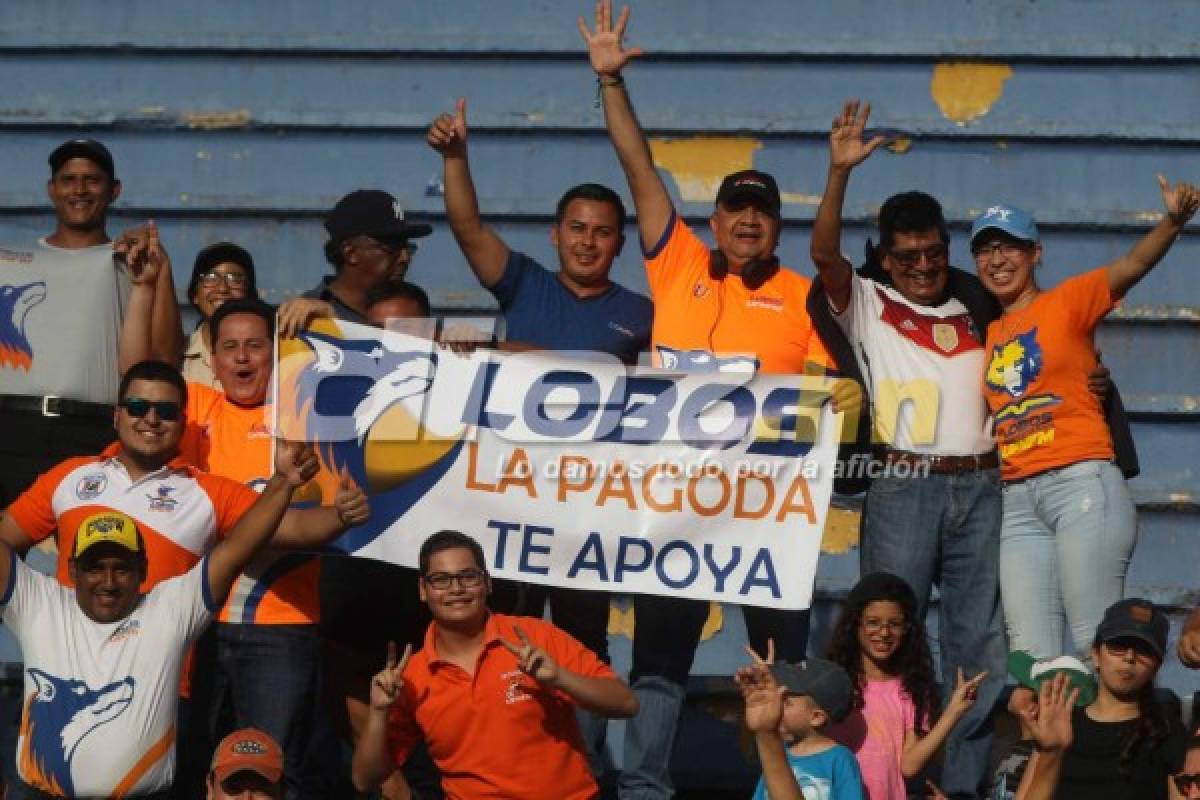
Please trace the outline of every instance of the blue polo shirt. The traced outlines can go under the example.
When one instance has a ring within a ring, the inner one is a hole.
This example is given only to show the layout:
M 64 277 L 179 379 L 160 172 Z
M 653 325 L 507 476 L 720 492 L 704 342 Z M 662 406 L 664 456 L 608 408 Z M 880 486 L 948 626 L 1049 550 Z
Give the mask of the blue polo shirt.
M 502 278 L 489 290 L 498 301 L 506 323 L 506 339 L 549 350 L 579 350 L 604 352 L 615 356 L 628 365 L 636 364 L 640 354 L 649 348 L 654 306 L 648 298 L 614 283 L 604 293 L 586 298 L 577 298 L 558 280 L 557 276 L 526 255 L 511 250 Z

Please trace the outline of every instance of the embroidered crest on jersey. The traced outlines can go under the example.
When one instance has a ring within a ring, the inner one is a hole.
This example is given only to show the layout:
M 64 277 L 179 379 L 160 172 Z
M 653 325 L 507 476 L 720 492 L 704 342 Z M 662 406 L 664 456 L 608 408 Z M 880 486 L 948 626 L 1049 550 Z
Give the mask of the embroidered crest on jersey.
M 167 485 L 158 485 L 154 495 L 148 494 L 146 496 L 149 502 L 149 507 L 151 511 L 162 511 L 167 512 L 174 511 L 179 501 L 171 494 L 175 491 L 176 487 Z
M 692 296 L 698 299 L 704 297 L 709 293 L 710 289 L 703 281 L 697 281 L 692 290 Z
M 11 285 L 0 285 L 0 367 L 10 367 L 27 371 L 31 368 L 34 356 L 33 349 L 26 332 L 26 317 L 31 310 L 45 300 L 47 294 L 45 283 L 39 281 L 19 286 Z
M 97 729 L 121 715 L 131 704 L 135 691 L 135 681 L 131 676 L 93 690 L 83 681 L 55 676 L 35 668 L 29 668 L 28 673 L 35 689 L 26 702 L 20 733 L 19 767 L 22 778 L 36 788 L 61 796 L 74 796 L 74 786 L 71 763 L 82 740 Z
M 983 349 L 976 334 L 970 315 L 966 313 L 945 317 L 923 314 L 904 303 L 893 298 L 881 288 L 876 288 L 877 293 L 882 305 L 880 319 L 914 344 L 943 356 L 956 356 L 966 352 Z
M 82 501 L 92 500 L 102 494 L 107 487 L 107 476 L 102 473 L 90 473 L 81 477 L 77 483 L 75 492 L 78 499 Z

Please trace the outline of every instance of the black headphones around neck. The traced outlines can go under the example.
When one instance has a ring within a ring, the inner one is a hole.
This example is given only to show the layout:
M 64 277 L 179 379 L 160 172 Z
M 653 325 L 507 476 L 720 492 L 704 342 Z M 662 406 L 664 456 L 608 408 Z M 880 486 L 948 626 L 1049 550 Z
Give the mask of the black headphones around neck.
M 756 290 L 777 273 L 780 268 L 780 262 L 776 255 L 772 254 L 765 258 L 752 260 L 743 265 L 740 275 L 744 285 L 751 290 Z M 710 250 L 709 275 L 714 280 L 723 280 L 729 273 L 728 261 L 724 253 L 718 249 Z

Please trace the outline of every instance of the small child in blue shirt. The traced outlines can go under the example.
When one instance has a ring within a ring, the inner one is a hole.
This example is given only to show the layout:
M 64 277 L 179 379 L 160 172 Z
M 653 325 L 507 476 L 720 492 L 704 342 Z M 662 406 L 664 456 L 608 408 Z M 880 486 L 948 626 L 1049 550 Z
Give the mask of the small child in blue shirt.
M 854 691 L 849 676 L 840 665 L 820 659 L 812 659 L 796 664 L 782 663 L 773 665 L 756 658 L 756 663 L 739 670 L 735 678 L 746 704 L 746 725 L 754 734 L 763 773 L 753 800 L 863 800 L 863 785 L 858 763 L 850 750 L 827 737 L 822 731 L 827 724 L 840 720 L 850 711 Z

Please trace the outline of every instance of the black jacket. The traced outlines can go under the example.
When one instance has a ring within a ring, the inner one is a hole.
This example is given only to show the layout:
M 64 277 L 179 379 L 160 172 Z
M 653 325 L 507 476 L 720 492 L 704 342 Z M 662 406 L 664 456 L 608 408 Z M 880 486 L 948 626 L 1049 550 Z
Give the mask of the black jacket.
M 840 375 L 855 380 L 863 391 L 863 404 L 855 441 L 841 445 L 838 457 L 843 466 L 834 482 L 834 490 L 840 494 L 856 494 L 866 490 L 871 482 L 866 475 L 855 475 L 845 469 L 857 454 L 860 466 L 873 455 L 870 393 L 851 344 L 834 317 L 821 280 L 818 276 L 813 282 L 805 304 L 814 327 L 837 367 Z M 975 276 L 955 267 L 949 267 L 946 293 L 964 304 L 982 342 L 989 324 L 1001 315 L 1001 307 Z M 1113 443 L 1116 462 L 1127 480 L 1137 476 L 1140 470 L 1135 446 L 1121 398 L 1115 383 L 1110 383 L 1110 388 L 1103 404 Z M 858 271 L 859 276 L 892 286 L 890 277 L 875 258 L 872 243 L 868 240 L 866 261 Z

